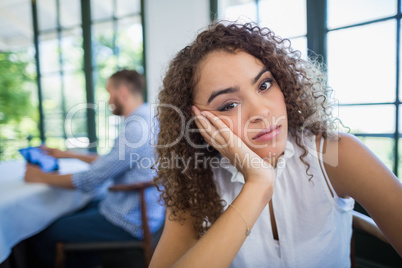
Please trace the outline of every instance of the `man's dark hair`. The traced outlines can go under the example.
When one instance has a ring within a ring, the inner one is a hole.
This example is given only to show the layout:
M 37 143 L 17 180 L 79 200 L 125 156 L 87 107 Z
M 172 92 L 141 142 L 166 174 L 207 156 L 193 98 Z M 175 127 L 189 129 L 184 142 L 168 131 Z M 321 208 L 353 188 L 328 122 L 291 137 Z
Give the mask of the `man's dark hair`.
M 145 87 L 145 81 L 142 75 L 137 72 L 138 71 L 132 70 L 125 70 L 127 69 L 116 72 L 110 78 L 116 88 L 120 86 L 121 84 L 125 84 L 133 94 L 138 94 L 143 95 L 143 94 Z

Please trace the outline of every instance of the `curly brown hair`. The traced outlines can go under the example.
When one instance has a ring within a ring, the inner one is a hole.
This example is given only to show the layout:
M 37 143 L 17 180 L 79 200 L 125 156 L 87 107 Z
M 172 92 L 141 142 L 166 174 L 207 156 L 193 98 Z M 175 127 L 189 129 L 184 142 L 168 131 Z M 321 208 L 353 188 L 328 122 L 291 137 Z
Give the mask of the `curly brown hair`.
M 261 28 L 252 24 L 241 24 L 231 23 L 227 25 L 221 22 L 210 25 L 208 29 L 199 34 L 194 42 L 180 51 L 171 62 L 163 82 L 163 87 L 159 95 L 158 117 L 160 124 L 160 130 L 157 149 L 159 168 L 155 183 L 162 186 L 162 198 L 165 204 L 171 211 L 170 220 L 176 220 L 180 222 L 185 220 L 182 213 L 186 211 L 193 217 L 195 230 L 199 237 L 216 221 L 223 211 L 224 204 L 217 192 L 213 179 L 213 173 L 208 161 L 220 154 L 215 150 L 208 150 L 200 144 L 204 142 L 200 133 L 196 131 L 192 132 L 187 129 L 196 129 L 192 114 L 193 96 L 198 77 L 197 73 L 200 62 L 210 53 L 216 51 L 225 51 L 231 53 L 242 51 L 250 54 L 258 59 L 269 69 L 279 85 L 285 98 L 288 118 L 289 133 L 295 137 L 295 142 L 304 152 L 299 159 L 306 165 L 306 174 L 311 166 L 303 159 L 307 154 L 307 150 L 302 143 L 301 133 L 310 133 L 326 137 L 330 135 L 332 127 L 331 109 L 327 102 L 328 89 L 326 85 L 326 77 L 320 66 L 315 62 L 303 60 L 300 52 L 292 49 L 289 40 L 280 38 L 267 28 Z M 203 156 L 206 162 L 202 163 L 196 160 L 196 154 Z M 186 167 L 179 167 L 178 160 L 187 163 Z

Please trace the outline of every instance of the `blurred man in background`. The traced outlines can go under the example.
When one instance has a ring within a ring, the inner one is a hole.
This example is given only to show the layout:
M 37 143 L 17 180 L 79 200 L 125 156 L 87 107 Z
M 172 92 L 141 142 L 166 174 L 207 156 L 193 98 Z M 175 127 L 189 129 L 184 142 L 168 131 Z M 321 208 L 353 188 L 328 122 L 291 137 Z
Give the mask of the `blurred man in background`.
M 143 77 L 135 71 L 129 70 L 122 70 L 112 75 L 108 80 L 106 89 L 110 95 L 109 104 L 114 107 L 113 114 L 124 117 L 121 133 L 116 139 L 113 147 L 109 154 L 103 156 L 89 155 L 80 155 L 72 152 L 44 147 L 48 154 L 58 158 L 77 158 L 90 164 L 90 170 L 74 174 L 60 175 L 52 173 L 45 173 L 35 166 L 27 165 L 25 177 L 25 182 L 45 183 L 54 186 L 65 188 L 76 188 L 82 192 L 95 193 L 106 181 L 112 181 L 112 184 L 129 184 L 148 181 L 152 180 L 156 173 L 150 167 L 154 162 L 154 150 L 150 143 L 157 133 L 150 133 L 154 125 L 150 106 L 144 102 L 142 97 L 145 85 Z M 56 242 L 79 242 L 120 241 L 142 239 L 140 200 L 138 193 L 108 192 L 103 200 L 92 202 L 83 209 L 73 214 L 62 217 L 32 239 L 36 255 L 50 268 L 54 265 L 55 246 Z M 146 192 L 146 197 L 149 225 L 153 233 L 162 226 L 164 219 L 164 208 L 158 203 L 159 195 L 155 187 Z M 78 264 L 76 259 L 73 267 L 90 267 L 99 264 L 95 257 L 80 258 Z

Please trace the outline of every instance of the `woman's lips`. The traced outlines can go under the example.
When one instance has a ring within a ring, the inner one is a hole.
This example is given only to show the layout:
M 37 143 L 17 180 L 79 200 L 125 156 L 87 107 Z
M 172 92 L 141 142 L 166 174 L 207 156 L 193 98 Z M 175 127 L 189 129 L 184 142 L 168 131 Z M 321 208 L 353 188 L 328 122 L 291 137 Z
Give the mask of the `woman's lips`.
M 263 142 L 268 141 L 278 136 L 281 131 L 281 126 L 279 125 L 275 125 L 268 128 L 264 129 L 257 134 L 253 139 L 255 141 L 259 142 Z

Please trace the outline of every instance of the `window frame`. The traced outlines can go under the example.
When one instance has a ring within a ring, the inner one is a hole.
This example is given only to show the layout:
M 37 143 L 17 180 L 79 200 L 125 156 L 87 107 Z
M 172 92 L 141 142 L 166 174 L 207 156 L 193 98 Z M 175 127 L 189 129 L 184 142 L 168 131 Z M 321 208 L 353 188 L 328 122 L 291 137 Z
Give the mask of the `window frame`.
M 60 0 L 54 0 L 56 4 L 56 13 L 57 27 L 49 30 L 40 30 L 38 20 L 38 10 L 37 1 L 31 1 L 32 23 L 34 39 L 35 56 L 36 70 L 37 74 L 36 78 L 38 99 L 39 121 L 38 127 L 39 129 L 41 142 L 43 143 L 47 140 L 45 129 L 45 117 L 43 105 L 43 88 L 41 80 L 43 76 L 40 64 L 40 35 L 51 32 L 57 32 L 57 37 L 60 69 L 58 72 L 61 78 L 62 108 L 63 118 L 66 118 L 66 109 L 65 104 L 66 102 L 64 90 L 64 80 L 63 61 L 61 45 L 61 33 L 72 28 L 81 27 L 83 40 L 83 72 L 85 79 L 85 95 L 86 101 L 89 107 L 94 107 L 95 103 L 95 87 L 93 73 L 96 68 L 93 56 L 92 35 L 92 25 L 102 20 L 93 20 L 91 14 L 91 1 L 84 0 L 80 0 L 81 14 L 81 24 L 70 27 L 62 27 L 60 20 Z M 146 78 L 146 38 L 145 34 L 146 30 L 144 14 L 145 0 L 140 0 L 140 12 L 132 13 L 117 17 L 117 0 L 113 0 L 113 14 L 111 19 L 108 18 L 103 21 L 113 21 L 113 29 L 115 37 L 117 33 L 117 24 L 119 20 L 132 16 L 140 16 L 142 27 L 142 58 L 143 74 Z M 87 108 L 86 115 L 87 132 L 90 146 L 87 149 L 91 152 L 96 152 L 97 148 L 98 138 L 96 132 L 96 117 L 95 110 Z M 63 126 L 63 138 L 67 141 L 67 134 Z M 147 101 L 147 91 L 145 88 L 144 93 L 144 100 Z M 114 55 L 117 57 L 118 50 L 114 49 Z M 114 39 L 114 47 L 116 47 L 116 38 Z M 120 67 L 116 65 L 116 70 Z

